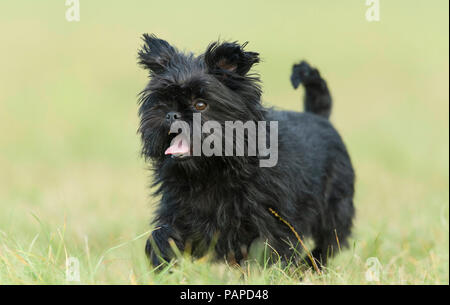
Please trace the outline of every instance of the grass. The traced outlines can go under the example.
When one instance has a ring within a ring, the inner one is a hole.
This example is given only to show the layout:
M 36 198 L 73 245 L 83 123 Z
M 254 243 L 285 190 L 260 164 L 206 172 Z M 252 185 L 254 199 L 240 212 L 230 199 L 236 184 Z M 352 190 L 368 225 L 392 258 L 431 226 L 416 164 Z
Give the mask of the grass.
M 66 280 L 66 257 L 75 257 L 80 261 L 81 284 L 227 284 L 234 283 L 257 284 L 449 284 L 449 120 L 448 1 L 393 1 L 381 3 L 381 23 L 368 23 L 364 18 L 366 8 L 363 1 L 285 1 L 281 4 L 230 0 L 226 5 L 203 1 L 164 4 L 159 1 L 136 1 L 132 3 L 104 1 L 81 1 L 81 22 L 66 23 L 64 2 L 20 1 L 0 2 L 0 68 L 0 284 L 77 284 Z M 292 91 L 288 79 L 291 64 L 303 58 L 318 66 L 329 82 L 335 101 L 332 120 L 345 139 L 357 171 L 356 222 L 351 247 L 334 259 L 322 276 L 307 270 L 250 264 L 240 269 L 217 263 L 180 257 L 175 265 L 158 274 L 149 268 L 143 250 L 153 209 L 158 199 L 149 196 L 149 173 L 139 155 L 139 140 L 137 136 L 137 93 L 145 86 L 146 74 L 136 66 L 136 52 L 141 43 L 139 37 L 143 32 L 153 32 L 184 49 L 202 52 L 209 42 L 218 38 L 251 41 L 247 49 L 259 51 L 264 61 L 257 68 L 264 82 L 264 103 L 287 109 L 300 109 L 300 92 Z M 366 281 L 367 260 L 375 256 L 383 266 L 379 282 Z

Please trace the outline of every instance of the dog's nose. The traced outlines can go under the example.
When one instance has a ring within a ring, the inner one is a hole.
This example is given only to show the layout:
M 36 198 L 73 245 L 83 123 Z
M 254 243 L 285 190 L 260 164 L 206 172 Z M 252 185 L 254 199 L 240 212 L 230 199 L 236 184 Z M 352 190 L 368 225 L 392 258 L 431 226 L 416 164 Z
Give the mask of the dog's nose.
M 170 123 L 171 123 L 176 120 L 181 118 L 181 114 L 179 112 L 175 112 L 173 111 L 166 114 L 166 121 Z

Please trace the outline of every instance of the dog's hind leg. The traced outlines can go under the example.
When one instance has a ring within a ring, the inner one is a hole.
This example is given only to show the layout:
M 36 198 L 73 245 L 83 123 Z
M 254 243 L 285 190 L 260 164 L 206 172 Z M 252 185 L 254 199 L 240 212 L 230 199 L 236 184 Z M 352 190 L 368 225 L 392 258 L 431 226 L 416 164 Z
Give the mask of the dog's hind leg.
M 326 219 L 323 222 L 321 227 L 314 232 L 313 238 L 315 243 L 315 247 L 311 254 L 321 266 L 325 266 L 327 264 L 327 260 L 337 254 L 343 248 L 348 247 L 348 239 L 351 234 L 354 212 L 353 202 L 352 197 L 341 198 L 343 199 L 330 198 Z

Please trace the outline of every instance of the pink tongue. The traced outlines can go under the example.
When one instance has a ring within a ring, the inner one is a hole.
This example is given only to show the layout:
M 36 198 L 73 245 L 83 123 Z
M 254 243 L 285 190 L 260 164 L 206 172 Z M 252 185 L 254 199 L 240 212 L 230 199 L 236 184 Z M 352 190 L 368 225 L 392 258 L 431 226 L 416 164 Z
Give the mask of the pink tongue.
M 180 134 L 174 138 L 171 142 L 171 143 L 170 147 L 166 148 L 165 155 L 179 154 L 188 154 L 190 150 L 187 140 L 184 136 L 183 134 Z

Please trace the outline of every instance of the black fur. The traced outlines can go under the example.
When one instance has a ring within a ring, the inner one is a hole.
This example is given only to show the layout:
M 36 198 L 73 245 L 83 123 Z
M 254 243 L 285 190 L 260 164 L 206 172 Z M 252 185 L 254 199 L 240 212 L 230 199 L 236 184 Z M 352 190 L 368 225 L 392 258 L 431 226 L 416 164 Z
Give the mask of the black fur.
M 150 35 L 144 35 L 144 45 L 139 54 L 139 63 L 150 72 L 151 80 L 141 94 L 139 114 L 141 122 L 139 129 L 143 146 L 143 156 L 153 165 L 156 194 L 161 196 L 154 223 L 156 228 L 147 242 L 146 252 L 154 266 L 169 260 L 174 256 L 170 240 L 182 251 L 190 251 L 194 257 L 202 256 L 212 247 L 216 257 L 238 262 L 246 258 L 247 252 L 252 242 L 259 238 L 267 241 L 283 260 L 298 259 L 302 250 L 293 232 L 270 212 L 269 208 L 273 209 L 289 222 L 302 237 L 312 237 L 316 246 L 312 253 L 323 266 L 327 258 L 336 253 L 338 245 L 345 246 L 351 231 L 353 215 L 354 174 L 349 156 L 340 137 L 327 119 L 331 108 L 331 99 L 325 82 L 317 71 L 304 62 L 294 66 L 292 80 L 295 88 L 302 82 L 306 89 L 305 112 L 279 111 L 261 106 L 261 92 L 259 75 L 249 73 L 251 67 L 259 61 L 258 53 L 244 51 L 244 46 L 234 42 L 212 43 L 203 55 L 197 56 L 180 52 L 165 41 Z M 169 126 L 164 118 L 169 111 L 179 112 L 182 119 L 192 125 L 192 113 L 197 111 L 191 105 L 197 100 L 207 101 L 208 108 L 202 112 L 202 121 L 215 120 L 222 123 L 226 121 L 279 121 L 279 163 L 273 167 L 259 167 L 258 157 L 211 157 L 201 156 L 177 160 L 163 154 L 174 135 L 168 135 Z
M 294 65 L 291 77 L 291 82 L 295 89 L 302 83 L 306 90 L 304 101 L 304 107 L 305 111 L 314 113 L 322 116 L 328 119 L 331 113 L 332 100 L 325 80 L 321 78 L 320 74 L 318 70 L 309 66 L 308 62 L 302 61 L 301 63 Z

